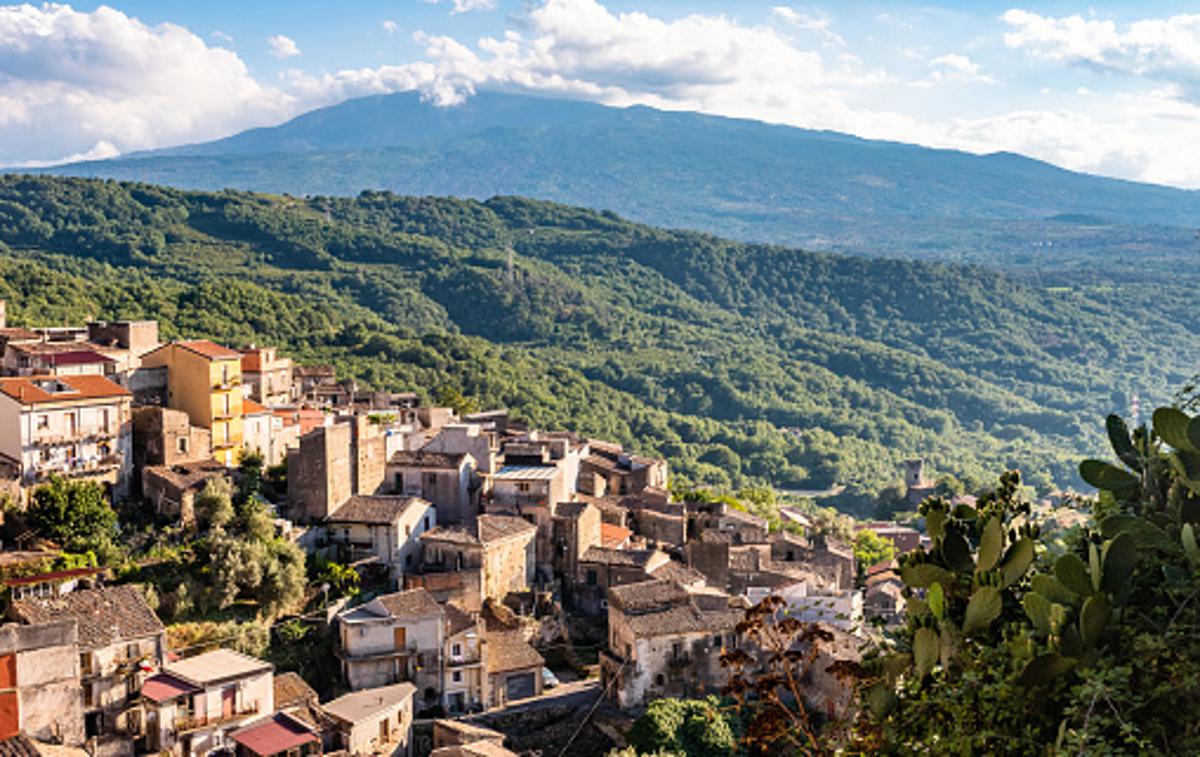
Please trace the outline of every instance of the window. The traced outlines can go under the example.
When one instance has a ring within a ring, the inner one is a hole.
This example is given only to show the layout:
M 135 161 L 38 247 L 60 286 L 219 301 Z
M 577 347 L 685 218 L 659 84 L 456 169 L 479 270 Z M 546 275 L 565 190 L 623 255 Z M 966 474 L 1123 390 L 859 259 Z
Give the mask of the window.
M 45 430 L 49 428 L 49 416 L 43 414 L 38 416 L 37 417 L 37 428 L 40 430 Z
M 517 492 L 526 493 L 531 490 L 531 485 L 527 482 L 518 482 L 516 485 Z
M 187 437 L 179 437 L 177 440 L 177 449 L 178 453 L 182 454 L 186 454 L 188 451 L 188 443 L 189 441 Z
M 655 684 L 660 687 L 664 685 L 664 677 L 661 673 L 655 676 Z
M 452 681 L 456 683 L 461 682 L 462 678 L 462 672 L 457 670 L 452 672 Z
M 127 645 L 127 657 L 131 659 L 135 659 L 140 657 L 140 648 L 139 644 L 135 643 L 131 643 Z
M 592 586 L 597 585 L 598 579 L 597 573 L 595 570 L 589 569 L 586 576 L 587 585 Z
M 430 529 L 431 525 L 429 516 L 425 516 L 423 521 L 424 525 L 423 527 L 426 531 Z
M 672 642 L 672 655 L 677 658 L 682 655 L 682 646 L 680 642 Z
M 716 649 L 722 646 L 722 637 L 718 634 L 713 637 L 713 645 Z
M 427 485 L 431 487 L 436 486 L 437 482 L 437 473 L 429 473 L 426 477 Z
M 394 477 L 394 489 L 398 492 L 403 492 L 404 486 L 404 478 L 403 473 L 397 472 Z
M 451 647 L 451 654 L 454 656 L 461 656 L 462 652 L 461 644 L 457 643 L 453 643 Z

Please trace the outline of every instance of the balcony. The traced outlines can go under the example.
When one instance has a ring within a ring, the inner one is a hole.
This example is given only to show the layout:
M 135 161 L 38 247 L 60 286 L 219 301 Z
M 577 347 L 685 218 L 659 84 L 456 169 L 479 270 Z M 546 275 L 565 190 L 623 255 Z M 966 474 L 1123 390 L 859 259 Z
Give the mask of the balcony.
M 214 382 L 210 388 L 214 391 L 228 391 L 241 386 L 241 381 L 240 377 L 232 377 L 228 379 Z
M 478 653 L 472 653 L 463 655 L 448 655 L 446 658 L 446 669 L 454 669 L 465 668 L 480 665 L 481 659 Z
M 200 715 L 181 716 L 175 719 L 175 730 L 178 735 L 210 727 L 218 727 L 226 724 L 230 724 L 259 713 L 261 707 L 257 701 L 237 709 L 230 715 L 221 714 L 216 716 Z
M 93 476 L 120 469 L 124 459 L 122 454 L 118 453 L 96 458 L 76 459 L 60 462 L 50 462 L 38 464 L 37 468 L 27 474 L 26 478 L 36 481 L 43 481 L 52 476 L 58 476 L 67 478 Z

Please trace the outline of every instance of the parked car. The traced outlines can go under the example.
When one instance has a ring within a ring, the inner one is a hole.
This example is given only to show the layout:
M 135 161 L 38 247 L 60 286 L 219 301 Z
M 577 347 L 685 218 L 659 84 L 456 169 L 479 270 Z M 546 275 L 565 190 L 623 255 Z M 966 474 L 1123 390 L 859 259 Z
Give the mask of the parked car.
M 548 668 L 544 667 L 542 671 L 543 683 L 543 689 L 551 689 L 557 687 L 560 683 L 560 682 L 553 672 Z

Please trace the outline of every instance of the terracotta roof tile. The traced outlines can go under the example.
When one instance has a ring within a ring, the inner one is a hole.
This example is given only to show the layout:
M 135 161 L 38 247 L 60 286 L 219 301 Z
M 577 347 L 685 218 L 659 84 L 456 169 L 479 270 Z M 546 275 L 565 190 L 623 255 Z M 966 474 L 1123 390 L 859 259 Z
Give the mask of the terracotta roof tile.
M 131 397 L 131 393 L 127 390 L 102 376 L 94 375 L 80 375 L 76 376 L 54 376 L 8 377 L 0 378 L 0 392 L 9 397 L 25 405 L 29 405 L 56 402 L 70 402 L 84 400 Z
M 485 544 L 520 534 L 531 534 L 536 531 L 536 526 L 520 517 L 500 515 L 483 515 L 478 518 L 479 541 Z
M 212 360 L 224 360 L 233 359 L 238 360 L 240 365 L 241 353 L 208 340 L 191 340 L 176 342 L 179 346 Z
M 271 412 L 269 409 L 256 401 L 246 396 L 242 401 L 244 416 L 253 415 L 266 414 Z
M 427 590 L 423 588 L 419 588 L 394 593 L 377 597 L 376 600 L 393 616 L 399 618 L 429 615 L 438 615 L 442 613 L 441 607 Z
M 314 703 L 318 701 L 318 695 L 311 687 L 298 673 L 292 672 L 276 673 L 273 680 L 274 694 L 274 703 L 277 708 L 284 708 L 293 707 L 308 703 Z
M 602 546 L 609 548 L 615 548 L 624 543 L 631 537 L 633 532 L 629 529 L 609 523 L 601 523 L 600 529 Z
M 386 525 L 395 522 L 411 505 L 428 504 L 425 500 L 415 497 L 388 495 L 356 495 L 351 497 L 341 506 L 327 517 L 327 522 L 365 523 Z
M 503 672 L 534 667 L 541 668 L 544 664 L 544 659 L 523 637 L 520 631 L 507 631 L 488 631 L 483 635 L 486 643 L 485 662 L 485 669 L 487 673 Z
M 117 643 L 159 634 L 164 631 L 163 625 L 148 604 L 137 586 L 127 584 L 95 589 L 78 590 L 61 596 L 24 598 L 13 602 L 11 611 L 18 620 L 31 624 L 76 619 L 78 626 L 78 643 L 81 649 L 93 650 Z

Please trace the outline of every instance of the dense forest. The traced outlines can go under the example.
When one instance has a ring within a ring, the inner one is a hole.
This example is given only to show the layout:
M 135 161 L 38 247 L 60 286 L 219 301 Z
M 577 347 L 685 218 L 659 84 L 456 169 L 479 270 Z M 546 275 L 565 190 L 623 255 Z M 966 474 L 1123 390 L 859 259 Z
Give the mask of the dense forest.
M 62 324 L 93 318 L 158 318 L 165 337 L 207 337 L 230 343 L 273 343 L 300 361 L 333 362 L 343 374 L 377 387 L 415 390 L 428 398 L 455 389 L 481 407 L 506 406 L 531 423 L 608 437 L 669 458 L 675 472 L 688 481 L 729 487 L 764 482 L 785 488 L 848 487 L 841 504 L 864 512 L 898 476 L 897 466 L 906 456 L 925 455 L 936 469 L 973 485 L 997 468 L 1020 467 L 1038 488 L 1076 483 L 1075 460 L 1102 445 L 1090 418 L 1125 405 L 1131 391 L 1149 401 L 1169 397 L 1200 365 L 1192 324 L 1130 304 L 1119 287 L 1067 292 L 969 266 L 857 258 L 726 241 L 706 234 L 652 228 L 606 213 L 511 197 L 480 201 L 409 197 L 371 191 L 353 198 L 272 196 L 230 191 L 205 193 L 107 181 L 10 175 L 0 178 L 0 290 L 14 324 Z

